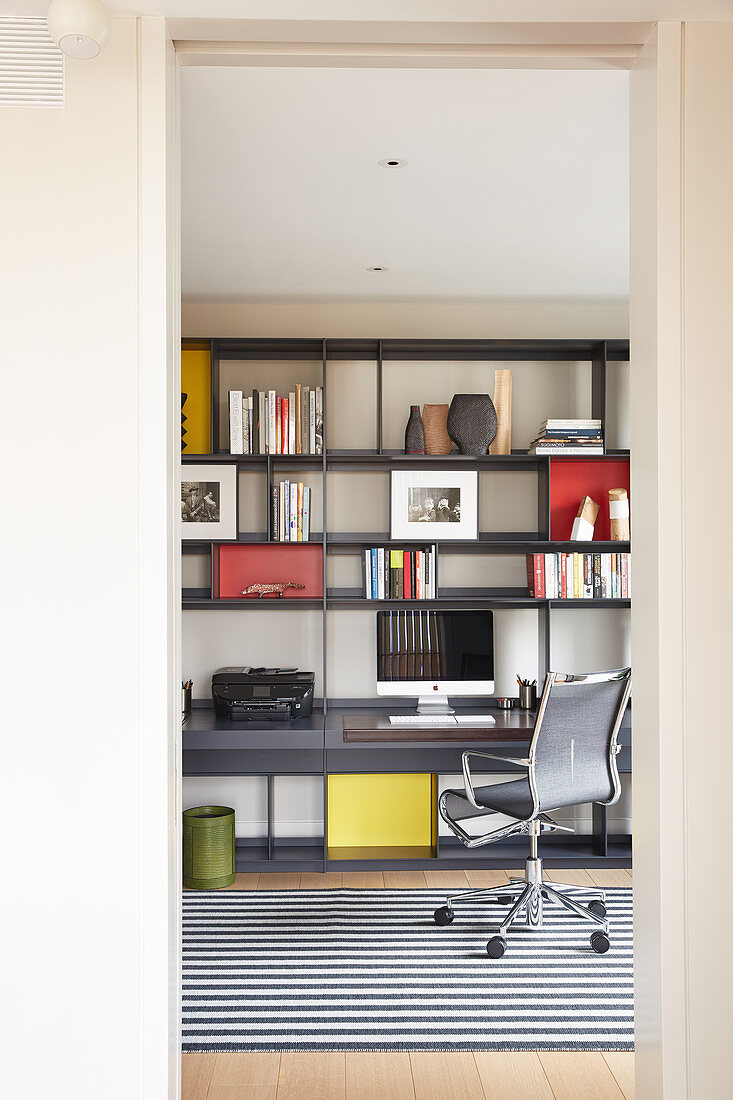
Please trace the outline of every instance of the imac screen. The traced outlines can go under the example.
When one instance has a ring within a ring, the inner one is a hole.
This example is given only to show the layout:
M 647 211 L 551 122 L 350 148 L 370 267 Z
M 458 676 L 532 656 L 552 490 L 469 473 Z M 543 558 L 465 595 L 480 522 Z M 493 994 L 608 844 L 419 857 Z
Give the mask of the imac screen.
M 446 610 L 397 610 L 377 612 L 377 675 L 380 682 L 435 680 L 450 681 L 491 681 L 494 675 L 493 618 L 492 611 Z

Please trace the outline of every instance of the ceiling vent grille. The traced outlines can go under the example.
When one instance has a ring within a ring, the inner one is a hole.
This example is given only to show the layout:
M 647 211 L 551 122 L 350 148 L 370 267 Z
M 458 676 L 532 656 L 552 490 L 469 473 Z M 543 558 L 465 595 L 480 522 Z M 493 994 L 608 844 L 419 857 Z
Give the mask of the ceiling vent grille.
M 63 54 L 57 47 L 49 35 L 45 18 L 24 18 L 0 17 L 0 106 L 17 106 L 59 108 L 64 107 L 64 67 Z

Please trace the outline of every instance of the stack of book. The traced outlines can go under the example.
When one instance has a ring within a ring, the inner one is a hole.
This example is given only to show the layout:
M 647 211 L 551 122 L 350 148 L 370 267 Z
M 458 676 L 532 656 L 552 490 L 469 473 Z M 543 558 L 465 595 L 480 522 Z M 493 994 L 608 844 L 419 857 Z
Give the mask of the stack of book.
M 367 599 L 380 600 L 423 600 L 436 598 L 437 592 L 435 561 L 435 545 L 416 549 L 403 550 L 376 548 L 365 550 L 365 593 Z
M 272 487 L 271 509 L 271 536 L 273 541 L 286 542 L 308 542 L 310 538 L 311 489 L 300 482 L 283 481 Z
M 248 455 L 277 454 L 290 455 L 321 455 L 323 451 L 323 388 L 296 384 L 295 390 L 286 395 L 278 395 L 275 390 L 265 391 L 253 390 L 251 397 L 238 390 L 229 390 L 229 405 L 230 453 Z
M 535 598 L 558 599 L 629 599 L 631 594 L 631 555 L 627 553 L 548 553 L 527 555 L 527 575 L 529 596 Z
M 570 455 L 595 455 L 604 453 L 604 443 L 601 419 L 547 419 L 542 422 L 537 438 L 530 445 L 529 454 Z

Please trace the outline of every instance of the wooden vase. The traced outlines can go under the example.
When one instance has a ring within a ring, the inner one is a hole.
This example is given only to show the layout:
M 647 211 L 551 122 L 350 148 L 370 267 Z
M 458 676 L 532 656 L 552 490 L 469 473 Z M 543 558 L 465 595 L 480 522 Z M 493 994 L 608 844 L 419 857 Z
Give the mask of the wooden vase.
M 448 404 L 425 404 L 423 408 L 422 417 L 425 435 L 425 452 L 430 455 L 444 455 L 450 453 L 452 446 L 452 442 L 447 430 L 447 420 L 449 408 Z

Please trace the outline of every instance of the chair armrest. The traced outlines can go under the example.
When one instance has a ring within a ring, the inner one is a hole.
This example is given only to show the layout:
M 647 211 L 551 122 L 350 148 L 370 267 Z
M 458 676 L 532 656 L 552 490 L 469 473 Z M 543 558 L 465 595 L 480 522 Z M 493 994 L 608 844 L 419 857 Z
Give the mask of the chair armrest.
M 520 758 L 493 753 L 470 750 L 462 753 L 462 768 L 465 788 L 468 799 L 475 808 L 482 809 L 475 797 L 468 761 L 470 757 L 475 757 L 504 762 L 529 769 L 534 765 L 529 758 Z

